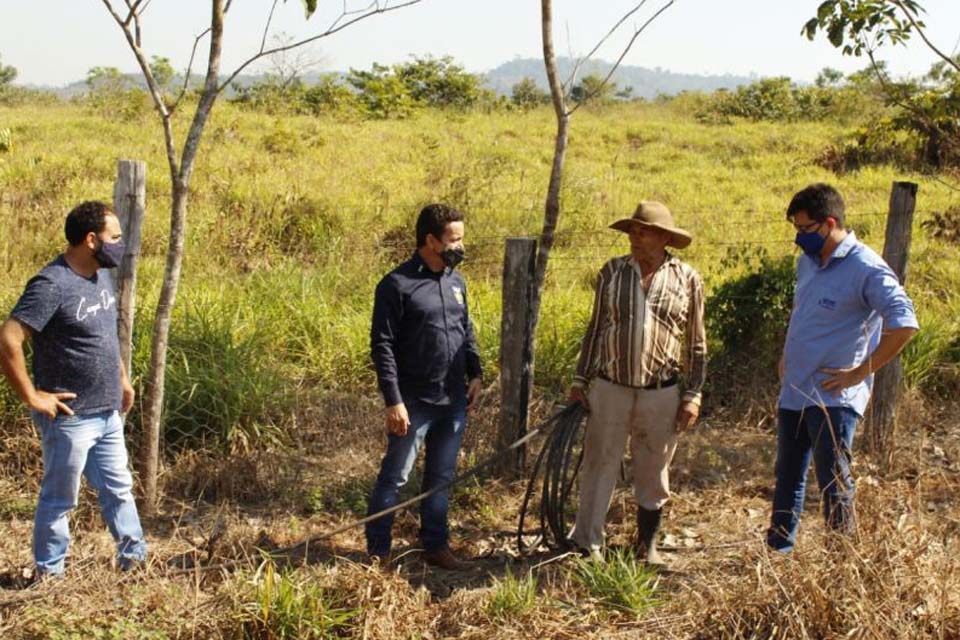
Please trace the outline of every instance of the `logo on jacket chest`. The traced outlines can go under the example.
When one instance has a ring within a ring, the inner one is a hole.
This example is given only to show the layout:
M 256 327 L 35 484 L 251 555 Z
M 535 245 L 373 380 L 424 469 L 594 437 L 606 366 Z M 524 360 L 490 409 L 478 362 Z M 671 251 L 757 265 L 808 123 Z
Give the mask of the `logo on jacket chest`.
M 464 297 L 462 288 L 455 286 L 451 287 L 453 295 L 458 304 L 463 305 L 464 303 Z

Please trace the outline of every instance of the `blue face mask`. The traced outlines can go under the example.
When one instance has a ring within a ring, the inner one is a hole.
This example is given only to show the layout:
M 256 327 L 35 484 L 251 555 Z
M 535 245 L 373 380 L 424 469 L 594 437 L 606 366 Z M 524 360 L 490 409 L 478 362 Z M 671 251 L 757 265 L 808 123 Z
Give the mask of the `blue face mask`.
M 795 242 L 802 250 L 805 254 L 813 258 L 818 258 L 820 255 L 827 239 L 816 232 L 810 232 L 806 233 L 796 233 Z

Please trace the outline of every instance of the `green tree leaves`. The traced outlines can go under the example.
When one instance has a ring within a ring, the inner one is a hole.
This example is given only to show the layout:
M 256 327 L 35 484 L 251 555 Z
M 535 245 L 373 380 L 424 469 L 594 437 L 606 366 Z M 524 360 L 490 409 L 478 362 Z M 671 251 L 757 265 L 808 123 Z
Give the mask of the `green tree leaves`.
M 0 58 L 0 87 L 3 87 L 12 83 L 16 78 L 18 74 L 18 70 L 14 67 L 10 65 L 4 65 L 2 62 L 2 58 Z
M 901 44 L 906 42 L 917 28 L 922 29 L 925 25 L 919 18 L 923 8 L 914 0 L 827 0 L 818 6 L 817 15 L 806 22 L 801 33 L 812 41 L 818 32 L 823 30 L 832 46 L 841 48 L 844 55 L 859 56 L 885 44 Z

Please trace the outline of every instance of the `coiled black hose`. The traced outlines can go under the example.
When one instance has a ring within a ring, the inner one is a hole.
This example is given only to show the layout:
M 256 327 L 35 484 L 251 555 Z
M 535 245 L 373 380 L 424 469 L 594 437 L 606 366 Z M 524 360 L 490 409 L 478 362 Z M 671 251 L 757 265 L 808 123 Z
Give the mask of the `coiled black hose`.
M 587 411 L 583 405 L 577 402 L 568 406 L 555 416 L 555 422 L 544 443 L 535 461 L 521 507 L 517 532 L 518 549 L 522 555 L 544 544 L 555 550 L 566 550 L 571 546 L 567 539 L 570 521 L 574 514 L 572 494 L 582 461 L 583 449 L 583 424 Z M 539 485 L 539 514 L 540 528 L 538 532 L 525 532 L 525 526 L 528 510 L 532 509 L 531 501 Z M 532 535 L 537 536 L 533 542 L 525 541 Z

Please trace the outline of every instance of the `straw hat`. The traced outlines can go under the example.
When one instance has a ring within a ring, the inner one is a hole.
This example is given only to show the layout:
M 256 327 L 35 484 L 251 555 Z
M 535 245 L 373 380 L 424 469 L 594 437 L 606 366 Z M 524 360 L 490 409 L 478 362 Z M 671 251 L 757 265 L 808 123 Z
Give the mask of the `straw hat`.
M 639 225 L 655 228 L 666 231 L 671 234 L 671 238 L 667 245 L 680 249 L 687 247 L 692 241 L 692 235 L 679 227 L 675 226 L 671 212 L 664 204 L 653 201 L 641 201 L 631 218 L 622 219 L 610 225 L 610 228 L 627 233 L 635 226 Z

